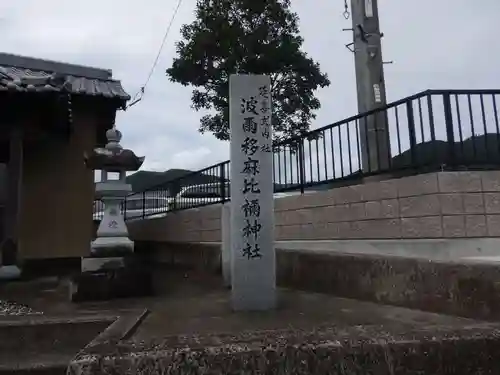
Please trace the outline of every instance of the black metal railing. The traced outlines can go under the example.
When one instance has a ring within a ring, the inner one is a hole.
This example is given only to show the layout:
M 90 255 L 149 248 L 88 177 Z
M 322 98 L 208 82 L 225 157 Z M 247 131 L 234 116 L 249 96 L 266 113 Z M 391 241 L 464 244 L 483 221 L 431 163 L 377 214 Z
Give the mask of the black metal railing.
M 402 173 L 415 173 L 437 170 L 500 168 L 500 134 L 497 102 L 500 98 L 500 90 L 428 90 L 367 112 L 354 116 L 274 145 L 274 180 L 276 192 L 299 191 L 303 194 L 306 189 L 328 189 L 339 184 L 378 174 L 390 174 L 396 176 Z M 170 211 L 197 207 L 224 202 L 230 199 L 229 160 L 133 194 L 126 198 L 124 214 L 127 219 L 141 218 L 163 215 Z M 138 201 L 138 211 L 128 205 Z

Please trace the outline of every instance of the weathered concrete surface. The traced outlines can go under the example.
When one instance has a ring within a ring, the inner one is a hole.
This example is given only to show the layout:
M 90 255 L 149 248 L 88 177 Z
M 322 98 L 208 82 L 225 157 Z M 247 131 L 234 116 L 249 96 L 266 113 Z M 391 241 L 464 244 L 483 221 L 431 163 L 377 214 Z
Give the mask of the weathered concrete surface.
M 119 341 L 128 338 L 149 312 L 146 310 L 127 311 L 120 311 L 121 316 L 111 315 L 109 311 L 100 314 L 96 311 L 90 315 L 38 317 L 31 316 L 2 318 L 0 322 L 0 374 L 65 374 L 68 366 L 77 353 L 83 349 L 90 350 L 96 346 L 114 347 Z
M 488 320 L 500 320 L 500 267 L 496 264 L 476 262 L 449 262 L 398 257 L 388 257 L 365 255 L 332 255 L 321 252 L 282 251 L 278 257 L 278 277 L 280 284 L 289 287 L 328 293 L 339 296 L 402 306 L 429 311 Z
M 48 292 L 44 285 L 19 282 L 16 288 L 5 288 L 0 291 L 0 297 L 7 297 L 44 311 L 46 315 L 63 313 L 123 315 L 129 318 L 112 324 L 77 356 L 70 366 L 70 373 L 115 374 L 239 374 L 243 373 L 292 374 L 366 374 L 381 375 L 464 374 L 500 374 L 500 332 L 497 324 L 410 310 L 403 308 L 356 301 L 315 293 L 282 291 L 279 310 L 271 314 L 255 313 L 233 314 L 228 301 L 229 291 L 224 288 L 222 278 L 207 272 L 159 268 L 155 274 L 157 296 L 141 299 L 118 300 L 94 303 L 72 304 L 67 300 L 67 283 L 62 282 Z M 137 313 L 137 307 L 147 308 L 152 312 L 147 316 Z
M 1 318 L 0 323 L 0 374 L 39 373 L 55 374 L 63 373 L 71 360 L 82 348 L 114 321 L 117 317 L 60 317 L 30 316 L 28 317 L 17 317 Z
M 151 306 L 151 313 L 130 339 L 122 340 L 113 347 L 96 345 L 80 353 L 70 365 L 69 373 L 74 375 L 93 374 L 256 374 L 372 374 L 376 375 L 409 374 L 479 374 L 500 372 L 500 363 L 494 359 L 500 354 L 500 325 L 400 308 L 350 300 L 319 294 L 285 290 L 280 293 L 280 309 L 271 312 L 235 313 L 230 310 L 229 291 L 224 289 L 222 281 L 208 275 L 188 274 L 183 277 L 187 282 L 174 284 L 176 289 Z
M 248 331 L 261 331 L 283 329 L 313 330 L 320 327 L 332 325 L 336 327 L 381 325 L 388 326 L 395 324 L 404 326 L 410 330 L 416 327 L 454 326 L 459 327 L 473 323 L 470 319 L 447 316 L 402 308 L 346 299 L 318 293 L 304 292 L 282 289 L 279 294 L 279 303 L 276 311 L 260 312 L 235 312 L 231 310 L 228 291 L 218 286 L 212 290 L 207 290 L 204 295 L 188 298 L 180 296 L 165 296 L 163 304 L 155 306 L 144 322 L 137 330 L 132 339 L 135 343 L 146 342 L 163 342 L 165 338 L 173 336 L 208 335 L 222 332 L 229 336 Z M 175 344 L 168 339 L 171 345 Z
M 433 260 L 373 254 L 350 254 L 308 249 L 277 249 L 277 281 L 280 286 L 331 294 L 343 297 L 377 302 L 436 312 L 482 319 L 495 320 L 500 319 L 500 266 L 499 262 L 481 261 L 467 261 L 463 259 L 456 261 Z M 220 245 L 212 245 L 153 243 L 143 243 L 137 246 L 154 253 L 158 260 L 177 267 L 182 266 L 212 272 L 220 272 Z
M 107 355 L 80 355 L 70 365 L 68 373 L 73 375 L 126 374 L 262 374 L 291 375 L 297 374 L 338 375 L 372 374 L 377 375 L 411 375 L 432 374 L 463 375 L 496 374 L 500 369 L 500 363 L 497 359 L 500 352 L 499 331 L 487 327 L 471 326 L 456 330 L 415 330 L 405 333 L 396 327 L 389 329 L 375 327 L 323 328 L 312 332 L 282 331 L 251 333 L 229 336 L 191 337 L 182 341 L 182 345 L 176 348 L 169 345 L 149 347 L 145 345 L 139 347 L 120 345 L 118 353 Z
M 125 337 L 134 328 L 144 312 L 140 300 L 123 300 L 118 303 L 109 301 L 77 304 L 69 302 L 69 283 L 67 279 L 49 278 L 33 280 L 23 280 L 1 285 L 0 290 L 0 299 L 14 301 L 37 311 L 43 311 L 43 315 L 0 316 L 0 374 L 29 374 L 46 375 L 64 374 L 71 359 L 83 348 L 92 344 L 105 342 L 112 345 Z
M 115 318 L 77 317 L 68 317 L 64 319 L 43 317 L 37 318 L 32 317 L 21 319 L 4 319 L 0 320 L 0 336 L 3 338 L 0 341 L 0 364 L 7 358 L 21 351 L 29 353 L 35 353 L 43 347 L 48 348 L 56 352 L 68 349 L 80 349 L 89 342 L 113 322 Z

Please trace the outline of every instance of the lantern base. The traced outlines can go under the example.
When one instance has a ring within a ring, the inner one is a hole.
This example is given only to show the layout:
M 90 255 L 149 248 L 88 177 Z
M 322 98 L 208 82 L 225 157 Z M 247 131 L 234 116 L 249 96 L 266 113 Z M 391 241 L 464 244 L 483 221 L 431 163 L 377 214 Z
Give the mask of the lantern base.
M 21 272 L 20 268 L 16 265 L 0 265 L 0 280 L 16 280 L 20 278 L 21 276 Z
M 130 256 L 120 257 L 98 258 L 92 257 L 82 258 L 82 272 L 78 275 L 72 278 L 70 285 L 70 300 L 73 302 L 90 301 L 109 300 L 117 298 L 137 297 L 148 296 L 153 293 L 152 276 L 149 268 L 145 266 L 141 260 L 135 256 Z
M 134 252 L 134 242 L 127 237 L 99 237 L 95 240 L 91 242 L 91 253 L 93 257 L 102 257 L 119 256 L 123 256 L 131 254 Z

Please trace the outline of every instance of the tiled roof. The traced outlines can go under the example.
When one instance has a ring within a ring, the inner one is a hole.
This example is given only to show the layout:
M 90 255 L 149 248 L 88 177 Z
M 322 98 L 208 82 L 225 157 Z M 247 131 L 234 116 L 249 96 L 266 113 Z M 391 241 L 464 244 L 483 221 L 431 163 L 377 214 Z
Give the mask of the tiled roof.
M 37 92 L 57 91 L 68 92 L 72 94 L 78 94 L 98 97 L 119 99 L 125 102 L 131 98 L 125 91 L 119 81 L 112 79 L 112 71 L 56 62 L 0 53 L 0 91 Z

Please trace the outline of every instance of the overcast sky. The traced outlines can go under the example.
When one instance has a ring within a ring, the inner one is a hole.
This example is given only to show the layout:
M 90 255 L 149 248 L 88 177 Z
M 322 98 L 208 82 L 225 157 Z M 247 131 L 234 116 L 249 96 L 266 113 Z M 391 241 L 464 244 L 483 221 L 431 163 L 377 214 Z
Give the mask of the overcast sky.
M 133 95 L 145 80 L 177 1 L 173 0 L 151 0 L 143 1 L 121 0 L 0 0 L 0 33 L 2 37 L 0 49 L 6 52 L 112 69 L 115 78 L 122 80 L 125 89 Z M 379 0 L 381 28 L 385 35 L 383 42 L 383 58 L 396 62 L 385 67 L 388 100 L 393 101 L 429 88 L 500 88 L 500 44 L 498 40 L 498 17 L 500 10 L 500 0 Z M 192 20 L 195 0 L 184 0 L 163 51 L 160 61 L 148 87 L 143 101 L 126 111 L 119 114 L 117 124 L 124 133 L 123 144 L 146 156 L 145 169 L 162 170 L 173 168 L 198 169 L 228 158 L 228 144 L 218 141 L 209 134 L 198 134 L 198 121 L 202 114 L 194 112 L 190 107 L 190 89 L 169 82 L 164 72 L 171 63 L 175 50 L 174 42 L 179 40 L 179 26 Z M 312 128 L 323 126 L 355 114 L 356 108 L 353 55 L 343 46 L 351 41 L 351 34 L 340 30 L 352 25 L 342 17 L 343 0 L 294 0 L 294 11 L 298 12 L 305 49 L 329 75 L 331 86 L 318 92 L 322 104 Z

